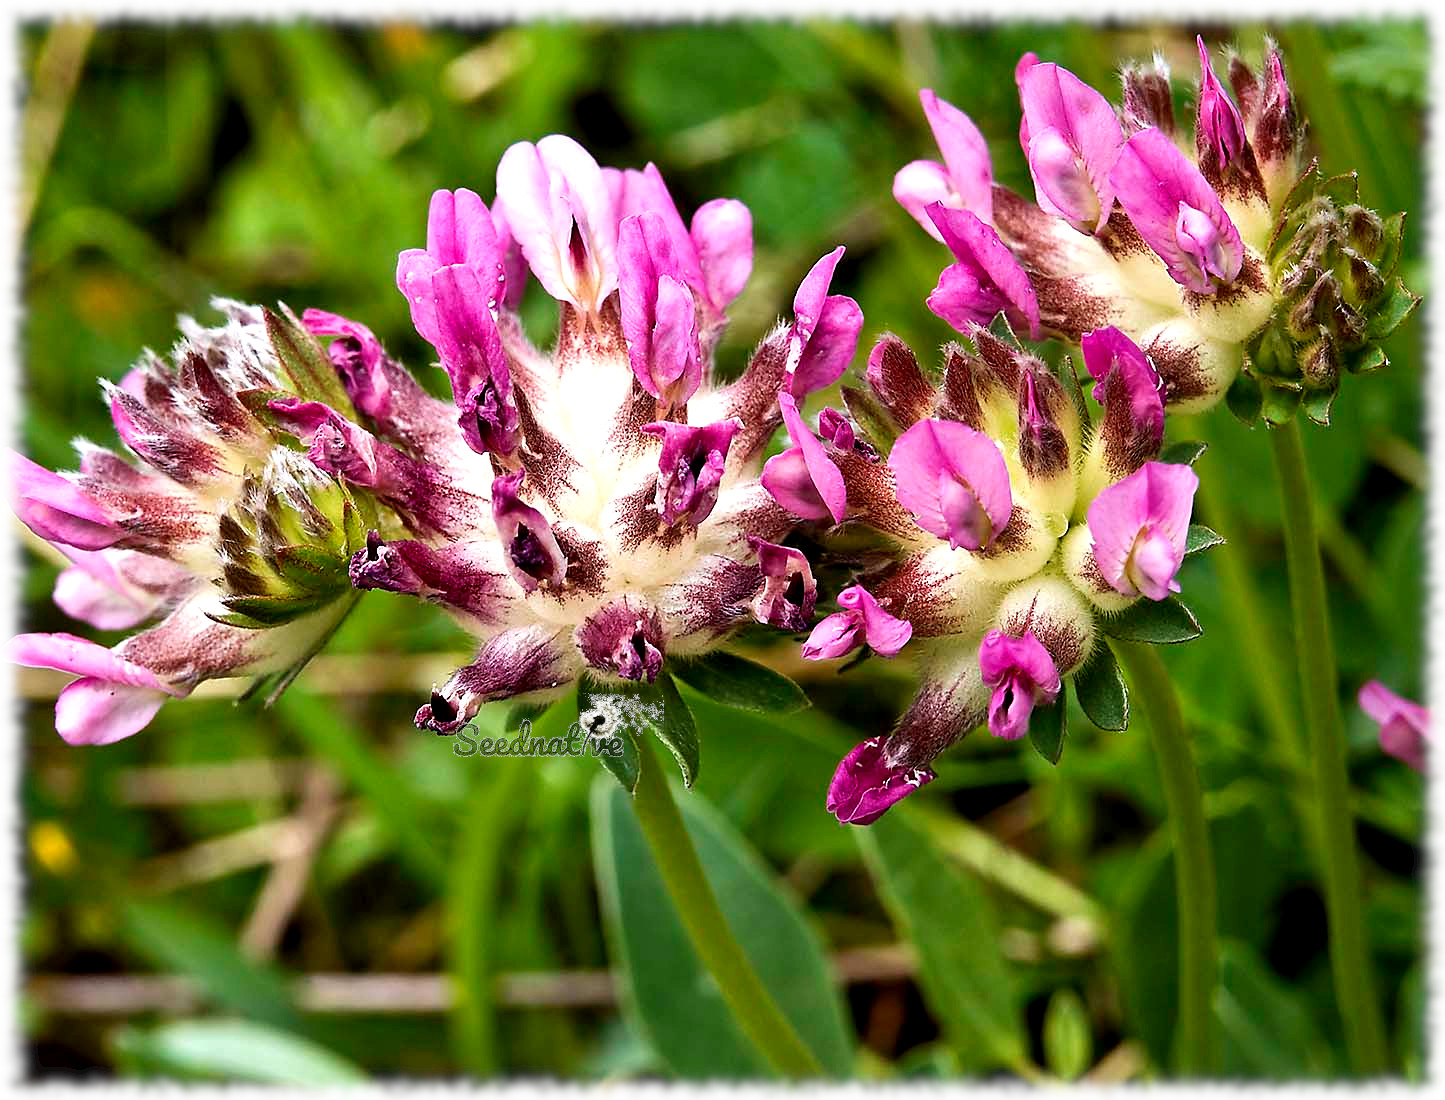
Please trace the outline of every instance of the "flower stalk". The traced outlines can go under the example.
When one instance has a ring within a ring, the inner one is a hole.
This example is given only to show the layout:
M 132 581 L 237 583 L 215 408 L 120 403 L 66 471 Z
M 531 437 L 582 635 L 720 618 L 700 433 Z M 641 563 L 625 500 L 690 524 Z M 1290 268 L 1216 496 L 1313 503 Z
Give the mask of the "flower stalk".
M 1181 1074 L 1206 1077 L 1215 1069 L 1212 998 L 1217 976 L 1217 920 L 1215 872 L 1197 769 L 1186 735 L 1179 704 L 1165 667 L 1152 646 L 1121 642 L 1114 649 L 1133 691 L 1142 702 L 1146 727 L 1160 770 L 1174 844 L 1179 946 L 1179 1012 L 1176 1050 Z
M 1307 467 L 1298 428 L 1292 423 L 1275 428 L 1269 434 L 1280 490 L 1295 637 L 1302 643 L 1298 646 L 1300 686 L 1308 735 L 1322 848 L 1331 964 L 1352 1067 L 1361 1075 L 1383 1072 L 1387 1063 L 1386 1047 L 1364 926 L 1361 876 L 1356 848 L 1343 725 L 1339 706 L 1337 666 L 1330 634 L 1328 604 Z
M 633 799 L 634 810 L 668 892 L 696 952 L 720 990 L 739 1027 L 781 1077 L 796 1078 L 822 1078 L 824 1071 L 760 980 L 726 921 L 686 830 L 663 771 L 645 737 L 636 739 L 640 772 Z

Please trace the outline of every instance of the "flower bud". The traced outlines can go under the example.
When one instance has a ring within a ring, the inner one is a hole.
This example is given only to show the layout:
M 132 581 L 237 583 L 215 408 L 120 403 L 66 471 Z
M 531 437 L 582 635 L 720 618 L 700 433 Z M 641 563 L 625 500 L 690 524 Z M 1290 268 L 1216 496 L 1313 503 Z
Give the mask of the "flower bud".
M 883 609 L 875 598 L 859 585 L 852 585 L 839 594 L 838 601 L 841 611 L 822 620 L 814 629 L 802 648 L 802 656 L 808 660 L 831 659 L 843 656 L 865 643 L 883 657 L 894 657 L 913 635 L 910 624 L 891 615 Z
M 888 767 L 883 750 L 884 737 L 878 736 L 865 741 L 854 747 L 839 764 L 829 787 L 826 807 L 842 824 L 867 825 L 877 820 L 888 808 L 934 779 L 936 774 L 928 767 L 904 768 Z

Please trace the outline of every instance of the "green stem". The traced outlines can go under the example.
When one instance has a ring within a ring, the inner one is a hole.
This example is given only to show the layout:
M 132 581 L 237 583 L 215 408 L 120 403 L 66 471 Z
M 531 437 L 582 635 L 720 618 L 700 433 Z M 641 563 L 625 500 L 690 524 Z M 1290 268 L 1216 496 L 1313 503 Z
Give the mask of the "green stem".
M 1179 932 L 1179 1067 L 1182 1074 L 1204 1077 L 1213 1071 L 1212 998 L 1217 975 L 1217 927 L 1215 875 L 1201 788 L 1178 701 L 1165 666 L 1152 646 L 1119 642 L 1114 647 L 1134 695 L 1142 701 L 1147 729 L 1161 774 L 1173 837 Z
M 779 1073 L 790 1078 L 822 1077 L 824 1070 L 763 985 L 729 927 L 713 893 L 672 796 L 668 781 L 645 738 L 637 739 L 640 774 L 634 793 L 634 809 L 656 864 L 696 952 L 715 981 L 741 1030 Z
M 1355 842 L 1343 724 L 1339 707 L 1337 666 L 1331 641 L 1327 598 L 1305 458 L 1298 426 L 1293 422 L 1269 432 L 1282 500 L 1285 541 L 1303 710 L 1308 729 L 1321 843 L 1325 852 L 1324 868 L 1331 966 L 1352 1064 L 1361 1075 L 1384 1072 L 1387 1061 L 1384 1033 L 1374 986 L 1362 911 L 1362 882 Z

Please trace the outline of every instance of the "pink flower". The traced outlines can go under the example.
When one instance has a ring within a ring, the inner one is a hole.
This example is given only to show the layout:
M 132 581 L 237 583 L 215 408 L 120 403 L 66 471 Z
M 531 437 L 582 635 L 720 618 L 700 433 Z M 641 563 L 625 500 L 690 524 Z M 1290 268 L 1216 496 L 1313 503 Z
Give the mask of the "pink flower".
M 1162 258 L 1171 277 L 1181 285 L 1201 295 L 1212 295 L 1235 280 L 1243 265 L 1244 247 L 1239 234 L 1219 198 L 1199 170 L 1160 130 L 1147 128 L 1128 138 L 1109 176 L 1119 201 L 1145 242 Z
M 1380 726 L 1380 745 L 1385 752 L 1401 760 L 1417 771 L 1424 772 L 1426 748 L 1431 739 L 1429 727 L 1429 712 L 1425 707 L 1397 695 L 1379 681 L 1373 679 L 1362 686 L 1358 695 L 1359 706 Z
M 703 368 L 698 334 L 696 306 L 662 216 L 648 211 L 622 220 L 618 238 L 620 319 L 633 372 L 642 388 L 666 407 L 684 406 L 701 383 Z
M 672 526 L 684 520 L 695 527 L 710 515 L 716 503 L 729 449 L 733 439 L 742 428 L 740 421 L 733 419 L 705 426 L 680 425 L 669 421 L 644 425 L 641 430 L 662 439 L 656 495 L 657 511 L 665 524 Z
M 1015 638 L 995 629 L 986 634 L 980 646 L 979 662 L 983 683 L 994 690 L 989 704 L 988 721 L 990 732 L 999 737 L 1012 740 L 1020 738 L 1028 732 L 1029 719 L 1035 706 L 1052 704 L 1061 690 L 1061 680 L 1057 667 L 1042 643 L 1030 630 Z
M 519 142 L 506 149 L 497 168 L 497 199 L 504 209 L 506 222 L 535 276 L 553 298 L 572 305 L 585 314 L 597 314 L 606 298 L 617 287 L 617 220 L 611 195 L 597 162 L 572 138 L 553 134 L 536 143 Z
M 67 614 L 102 630 L 123 630 L 135 626 L 154 615 L 162 605 L 182 595 L 196 584 L 198 579 L 185 567 L 164 558 L 134 551 L 113 548 L 97 551 L 88 551 L 56 544 L 73 564 L 58 575 L 53 593 L 54 602 Z
M 124 531 L 116 525 L 112 516 L 102 505 L 68 478 L 45 468 L 17 453 L 11 452 L 9 458 L 14 510 L 23 523 L 43 539 L 83 550 L 99 550 L 113 545 L 124 537 Z
M 844 610 L 829 616 L 818 623 L 801 649 L 803 657 L 810 660 L 832 659 L 843 656 L 866 642 L 876 652 L 885 657 L 895 656 L 912 636 L 912 625 L 885 612 L 873 596 L 860 586 L 854 585 L 842 591 L 838 597 L 838 603 Z
M 1196 36 L 1201 72 L 1195 133 L 1198 159 L 1201 165 L 1212 165 L 1222 172 L 1239 158 L 1247 143 L 1243 119 L 1239 111 L 1214 74 L 1202 36 Z
M 1129 420 L 1140 434 L 1152 438 L 1156 447 L 1163 436 L 1164 412 L 1160 378 L 1149 358 L 1130 338 L 1117 328 L 1111 326 L 1086 333 L 1081 340 L 1081 349 L 1085 365 L 1095 382 L 1092 392 L 1094 399 L 1104 405 L 1111 385 L 1117 385 L 1129 411 Z M 1110 376 L 1117 373 L 1117 383 L 1109 383 Z
M 842 474 L 825 449 L 824 445 L 803 421 L 793 397 L 785 388 L 777 397 L 783 420 L 794 445 L 791 449 L 769 459 L 760 476 L 761 483 L 778 504 L 804 519 L 831 519 L 841 524 L 847 513 L 847 493 Z
M 815 608 L 817 593 L 816 583 L 806 556 L 795 548 L 774 544 L 749 534 L 747 541 L 756 554 L 763 583 L 749 605 L 756 621 L 792 632 L 798 632 L 808 627 Z
M 908 768 L 887 766 L 883 752 L 884 736 L 878 736 L 863 742 L 853 748 L 838 765 L 828 791 L 826 807 L 842 824 L 867 825 L 875 821 L 894 804 L 933 780 L 937 775 L 927 766 Z
M 1141 595 L 1157 601 L 1181 590 L 1175 578 L 1184 556 L 1193 498 L 1200 481 L 1190 466 L 1149 462 L 1127 477 L 1101 491 L 1088 508 L 1087 518 L 1096 562 L 1106 581 L 1120 594 L 1131 597 Z
M 1012 510 L 1012 497 L 1006 463 L 997 445 L 985 434 L 956 421 L 929 419 L 919 421 L 897 439 L 887 461 L 895 476 L 897 501 L 914 517 L 919 526 L 955 547 L 977 550 L 987 548 L 1008 523 Z
M 1012 324 L 1026 326 L 1031 339 L 1041 338 L 1038 299 L 1025 270 L 993 229 L 967 210 L 952 210 L 936 202 L 925 208 L 957 262 L 945 269 L 927 301 L 929 309 L 960 332 L 967 332 L 970 325 L 987 325 L 998 312 L 1004 312 Z
M 145 727 L 168 698 L 184 696 L 187 692 L 167 684 L 147 668 L 124 658 L 113 651 L 70 634 L 20 634 L 6 644 L 6 658 L 14 663 L 70 673 L 80 677 L 61 691 L 56 704 L 56 730 L 71 745 L 104 745 L 127 737 Z
M 555 589 L 565 580 L 568 563 L 546 517 L 539 511 L 523 502 L 518 493 L 526 472 L 519 471 L 497 477 L 492 484 L 491 499 L 494 523 L 504 552 L 506 566 L 519 585 L 529 593 L 545 585 Z
M 947 207 L 970 210 L 987 223 L 992 223 L 992 167 L 986 139 L 966 114 L 937 96 L 929 89 L 919 91 L 923 109 L 945 163 L 919 159 L 906 165 L 895 174 L 893 196 L 935 239 L 943 239 L 938 229 L 925 214 L 926 207 L 936 201 Z
M 506 280 L 504 263 L 505 243 L 498 233 L 491 213 L 478 195 L 466 188 L 457 191 L 437 190 L 432 195 L 428 216 L 426 249 L 406 249 L 398 255 L 396 285 L 409 302 L 414 326 L 428 343 L 437 344 L 436 302 L 431 282 L 438 269 L 456 265 L 469 269 L 478 289 L 479 305 L 494 310 L 501 304 Z
M 862 311 L 853 298 L 828 293 L 834 271 L 845 250 L 840 246 L 816 262 L 801 283 L 794 297 L 794 322 L 790 330 L 784 390 L 797 400 L 838 380 L 854 355 L 863 321 Z
M 1080 232 L 1092 233 L 1107 223 L 1115 198 L 1109 176 L 1125 139 L 1113 108 L 1103 96 L 1067 70 L 1049 62 L 1021 67 L 1018 82 L 1023 114 L 1021 137 L 1041 209 L 1064 218 Z

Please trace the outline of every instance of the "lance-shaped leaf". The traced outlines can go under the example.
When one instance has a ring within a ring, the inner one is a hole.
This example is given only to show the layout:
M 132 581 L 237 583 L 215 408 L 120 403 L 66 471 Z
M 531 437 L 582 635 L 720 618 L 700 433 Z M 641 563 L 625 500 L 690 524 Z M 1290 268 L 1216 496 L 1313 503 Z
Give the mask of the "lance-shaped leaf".
M 672 673 L 694 690 L 727 706 L 774 715 L 793 712 L 808 707 L 810 703 L 801 688 L 789 678 L 762 665 L 732 653 L 718 651 L 696 660 L 675 662 L 669 666 Z
M 1160 601 L 1141 599 L 1117 616 L 1103 620 L 1103 630 L 1107 635 L 1123 640 L 1152 644 L 1172 644 L 1190 641 L 1202 635 L 1203 631 L 1193 613 L 1176 598 L 1172 596 Z

